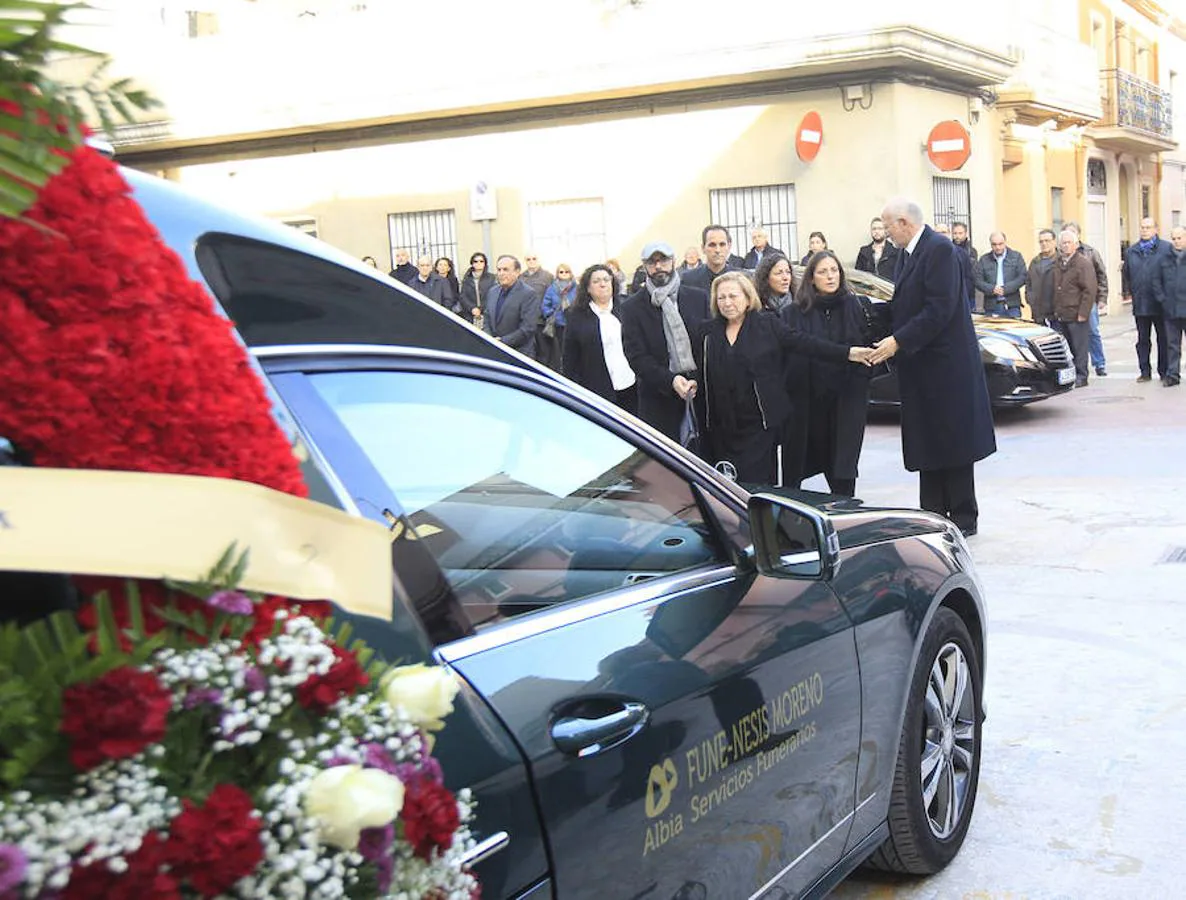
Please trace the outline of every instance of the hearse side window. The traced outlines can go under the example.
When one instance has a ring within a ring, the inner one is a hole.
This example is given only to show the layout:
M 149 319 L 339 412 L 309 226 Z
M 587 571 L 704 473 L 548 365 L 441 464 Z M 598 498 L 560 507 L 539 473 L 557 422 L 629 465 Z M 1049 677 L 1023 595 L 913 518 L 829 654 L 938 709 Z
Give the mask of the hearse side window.
M 436 559 L 476 628 L 549 605 L 608 591 L 660 575 L 727 560 L 685 480 L 617 435 L 565 408 L 516 388 L 448 375 L 383 371 L 312 373 L 308 377 L 400 501 L 419 538 Z

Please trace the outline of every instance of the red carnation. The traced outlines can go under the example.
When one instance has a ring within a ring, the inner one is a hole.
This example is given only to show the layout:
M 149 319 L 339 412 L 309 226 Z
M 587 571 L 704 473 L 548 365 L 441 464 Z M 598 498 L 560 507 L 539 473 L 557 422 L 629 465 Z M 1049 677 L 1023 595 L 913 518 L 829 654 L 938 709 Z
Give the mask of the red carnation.
M 263 858 L 264 852 L 259 836 L 262 826 L 249 795 L 239 787 L 220 783 L 210 794 L 202 808 L 187 799 L 183 801 L 184 810 L 173 820 L 170 831 L 169 858 L 175 873 L 203 896 L 210 897 L 226 892 L 240 879 L 251 874 Z
M 63 717 L 60 731 L 72 739 L 70 758 L 79 770 L 86 771 L 105 761 L 133 756 L 164 737 L 167 719 L 172 703 L 171 695 L 160 683 L 154 674 L 125 666 L 110 671 L 94 681 L 70 686 L 63 691 Z
M 165 868 L 167 860 L 165 839 L 151 831 L 144 838 L 139 849 L 126 857 L 127 869 L 120 873 L 113 872 L 103 859 L 74 869 L 68 883 L 59 896 L 60 900 L 93 900 L 98 897 L 107 900 L 182 900 L 177 880 Z
M 404 837 L 412 846 L 415 854 L 426 861 L 431 859 L 432 849 L 447 850 L 452 846 L 454 835 L 461 823 L 456 801 L 452 793 L 442 785 L 430 779 L 414 779 L 406 785 L 404 804 L 400 816 L 404 823 Z
M 311 675 L 297 689 L 297 701 L 305 708 L 314 712 L 324 713 L 342 696 L 353 694 L 357 688 L 367 685 L 370 680 L 362 668 L 355 653 L 337 646 L 332 646 L 335 661 L 324 675 Z

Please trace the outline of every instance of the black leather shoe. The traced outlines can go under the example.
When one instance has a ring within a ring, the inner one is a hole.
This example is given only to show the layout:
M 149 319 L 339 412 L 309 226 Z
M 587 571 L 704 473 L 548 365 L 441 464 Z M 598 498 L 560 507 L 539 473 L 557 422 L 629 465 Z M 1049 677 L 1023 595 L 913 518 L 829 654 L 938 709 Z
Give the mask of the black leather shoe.
M 1138 383 L 1142 383 L 1151 382 L 1152 378 L 1150 374 L 1142 374 L 1136 379 Z
M 1180 385 L 1180 378 L 1168 376 L 1162 382 L 1163 386 L 1168 387 L 1172 387 Z
M 978 533 L 978 529 L 977 525 L 971 525 L 960 529 L 962 534 L 965 538 L 973 536 Z
M 1088 384 L 1088 378 L 1080 378 L 1076 379 L 1075 386 L 1077 388 L 1086 387 Z
M 1096 367 L 1095 372 L 1097 376 L 1103 377 L 1107 376 L 1106 368 L 1101 366 L 1102 367 Z

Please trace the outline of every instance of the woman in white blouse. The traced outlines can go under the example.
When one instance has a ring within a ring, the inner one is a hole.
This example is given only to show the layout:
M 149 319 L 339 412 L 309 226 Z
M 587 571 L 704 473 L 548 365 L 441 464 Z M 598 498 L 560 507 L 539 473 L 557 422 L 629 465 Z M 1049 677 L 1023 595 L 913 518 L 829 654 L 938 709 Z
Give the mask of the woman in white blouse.
M 637 413 L 636 377 L 624 354 L 618 300 L 613 273 L 606 265 L 596 264 L 586 269 L 580 277 L 575 299 L 567 314 L 567 326 L 564 333 L 563 374 L 569 378 L 633 414 Z

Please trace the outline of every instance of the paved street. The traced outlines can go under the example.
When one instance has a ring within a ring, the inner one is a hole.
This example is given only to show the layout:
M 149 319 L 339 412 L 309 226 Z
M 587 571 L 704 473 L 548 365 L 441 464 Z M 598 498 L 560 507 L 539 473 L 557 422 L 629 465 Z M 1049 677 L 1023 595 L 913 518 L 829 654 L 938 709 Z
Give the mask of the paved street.
M 1157 382 L 1137 385 L 1132 316 L 1124 313 L 1103 319 L 1110 376 L 1092 379 L 1086 389 L 997 418 L 998 453 L 977 469 L 981 531 L 969 540 L 987 593 L 990 618 L 983 767 L 974 822 L 961 855 L 942 875 L 924 882 L 898 882 L 859 874 L 835 893 L 838 898 L 972 898 L 976 900 L 1072 900 L 1186 896 L 1182 835 L 1186 824 L 1186 595 L 1186 387 L 1166 389 Z M 891 418 L 870 423 L 858 491 L 870 503 L 916 504 L 916 476 L 902 472 L 897 421 Z

